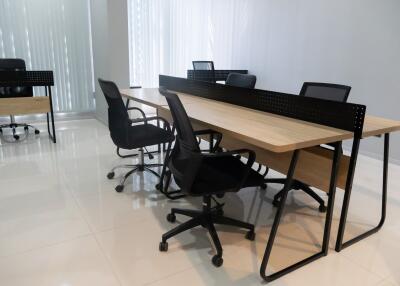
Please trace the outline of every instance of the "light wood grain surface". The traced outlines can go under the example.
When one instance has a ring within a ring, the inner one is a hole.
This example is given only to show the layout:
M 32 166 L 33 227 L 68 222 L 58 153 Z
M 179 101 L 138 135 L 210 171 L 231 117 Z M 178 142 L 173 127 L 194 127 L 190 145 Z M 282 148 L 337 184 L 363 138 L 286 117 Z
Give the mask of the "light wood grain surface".
M 380 117 L 373 116 L 367 115 L 364 122 L 363 135 L 364 138 L 372 136 L 382 135 L 382 134 L 394 132 L 400 130 L 400 121 L 393 120 Z
M 9 98 L 4 98 L 0 99 L 0 115 L 19 115 L 32 114 L 45 113 L 50 112 L 50 104 L 49 97 L 41 96 L 33 97 Z
M 353 135 L 351 132 L 328 127 L 294 119 L 254 110 L 226 103 L 202 98 L 181 93 L 177 93 L 183 104 L 190 118 L 198 122 L 202 122 L 209 127 L 259 147 L 276 152 L 285 152 L 340 140 L 351 139 Z M 121 90 L 123 95 L 129 98 L 154 107 L 168 109 L 166 99 L 159 93 L 157 88 L 152 88 L 148 89 L 141 89 Z M 363 137 L 375 136 L 389 132 L 400 130 L 400 122 L 398 121 L 367 115 L 365 120 Z
M 168 106 L 166 98 L 161 94 L 159 92 L 157 88 L 143 88 L 141 89 L 121 89 L 120 92 L 122 96 L 126 98 L 131 99 L 140 103 L 148 105 L 156 108 L 162 106 Z M 201 103 L 201 102 L 206 103 L 210 101 L 210 100 L 188 94 L 181 93 L 177 93 L 180 99 L 184 105 L 194 104 Z
M 337 129 L 293 119 L 268 113 L 249 109 L 229 104 L 207 100 L 207 102 L 198 102 L 195 104 L 186 104 L 182 102 L 186 110 L 189 117 L 193 120 L 207 124 L 210 128 L 256 146 L 275 152 L 285 152 L 314 146 L 318 145 L 352 138 L 352 133 L 347 131 Z M 161 109 L 168 109 L 168 106 L 162 106 Z
M 166 101 L 165 97 L 160 94 L 157 88 L 141 88 L 139 89 L 121 89 L 120 92 L 123 97 L 136 101 L 140 103 L 148 105 L 156 108 L 160 106 L 167 105 L 167 101 Z
M 302 148 L 294 177 L 303 182 L 324 191 L 329 190 L 331 168 L 333 152 L 316 146 L 324 143 L 353 138 L 353 133 L 276 115 L 237 106 L 180 93 L 177 93 L 183 104 L 196 130 L 211 128 L 224 134 L 221 146 L 227 149 L 249 148 L 256 152 L 258 162 L 282 173 L 286 174 L 289 166 L 293 150 Z M 141 91 L 137 90 L 128 92 L 129 98 L 157 108 L 160 116 L 172 122 L 171 115 L 165 98 L 155 89 L 145 89 Z M 373 116 L 366 116 L 363 135 L 365 137 L 380 135 L 389 132 L 400 130 L 400 122 Z M 349 157 L 342 154 L 339 168 L 337 184 L 337 188 L 344 189 L 349 163 Z

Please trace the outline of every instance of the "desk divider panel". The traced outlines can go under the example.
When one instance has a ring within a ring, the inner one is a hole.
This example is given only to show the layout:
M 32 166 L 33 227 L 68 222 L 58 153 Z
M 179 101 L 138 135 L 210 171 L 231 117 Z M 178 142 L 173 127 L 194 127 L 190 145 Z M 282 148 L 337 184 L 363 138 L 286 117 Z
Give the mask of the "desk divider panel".
M 54 80 L 52 71 L 0 71 L 0 87 L 8 87 L 29 86 L 54 86 Z
M 361 138 L 366 109 L 364 105 L 331 101 L 271 91 L 255 89 L 249 89 L 229 86 L 225 85 L 161 75 L 159 77 L 159 86 L 167 89 L 173 91 L 185 93 L 205 98 L 224 102 L 248 108 L 271 113 L 336 128 L 348 131 L 354 132 L 355 137 Z
M 196 76 L 197 80 L 202 80 L 209 81 L 214 79 L 217 81 L 226 81 L 229 74 L 232 73 L 248 74 L 248 70 L 218 70 L 218 69 L 214 71 L 214 75 L 212 70 L 196 70 Z M 195 77 L 195 71 L 193 70 L 187 70 L 187 78 L 193 80 Z

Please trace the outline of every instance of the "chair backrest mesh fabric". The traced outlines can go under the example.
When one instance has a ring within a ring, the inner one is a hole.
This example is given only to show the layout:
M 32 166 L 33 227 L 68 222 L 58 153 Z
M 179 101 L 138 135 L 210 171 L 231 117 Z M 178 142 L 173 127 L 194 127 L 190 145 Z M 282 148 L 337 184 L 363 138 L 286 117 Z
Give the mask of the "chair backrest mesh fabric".
M 17 87 L 13 86 L 15 87 L 0 87 L 0 98 L 26 97 L 32 97 L 33 95 L 33 88 L 31 87 Z M 0 71 L 26 71 L 26 67 L 25 62 L 23 59 L 14 59 L 8 58 L 10 59 L 0 59 Z
M 343 85 L 332 84 L 324 83 L 315 83 L 305 82 L 301 90 L 300 95 L 301 96 L 309 97 L 328 100 L 342 102 L 347 102 L 348 97 L 351 90 L 351 87 Z
M 256 76 L 248 74 L 232 73 L 230 73 L 227 78 L 226 82 L 224 83 L 227 85 L 238 87 L 253 89 L 254 89 L 256 82 Z

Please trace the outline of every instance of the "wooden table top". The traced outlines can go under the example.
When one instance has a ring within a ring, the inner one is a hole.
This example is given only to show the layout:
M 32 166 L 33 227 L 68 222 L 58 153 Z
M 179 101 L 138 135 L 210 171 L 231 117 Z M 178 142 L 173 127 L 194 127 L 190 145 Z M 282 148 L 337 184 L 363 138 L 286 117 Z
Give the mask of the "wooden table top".
M 189 117 L 193 120 L 205 123 L 217 131 L 227 133 L 244 141 L 275 152 L 285 152 L 353 138 L 353 133 L 348 131 L 338 129 L 269 113 L 246 108 L 239 106 L 180 93 L 177 93 L 185 108 Z M 122 95 L 131 99 L 150 106 L 163 109 L 169 109 L 165 97 L 160 94 L 157 88 L 150 89 L 139 89 L 121 90 Z M 373 116 L 366 116 L 364 127 L 363 137 L 374 136 L 395 131 L 400 130 L 400 122 Z
M 136 101 L 143 104 L 151 106 L 155 108 L 157 108 L 164 105 L 168 105 L 165 97 L 160 94 L 157 88 L 140 88 L 136 89 L 121 89 L 120 92 L 123 97 Z

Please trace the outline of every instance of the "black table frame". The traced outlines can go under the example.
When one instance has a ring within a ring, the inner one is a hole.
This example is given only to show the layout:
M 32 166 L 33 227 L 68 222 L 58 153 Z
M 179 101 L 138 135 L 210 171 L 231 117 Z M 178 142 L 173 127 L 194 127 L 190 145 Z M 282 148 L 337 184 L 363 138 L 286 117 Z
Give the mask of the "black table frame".
M 343 242 L 350 200 L 354 175 L 358 154 L 359 147 L 360 143 L 360 139 L 355 140 L 353 144 L 350 161 L 349 171 L 347 177 L 344 198 L 341 213 L 339 227 L 336 242 L 335 250 L 338 252 L 364 239 L 377 232 L 381 229 L 385 222 L 386 217 L 387 201 L 387 192 L 388 170 L 389 156 L 390 138 L 390 134 L 386 133 L 384 137 L 383 171 L 382 193 L 381 208 L 381 217 L 379 222 L 377 226 L 349 240 L 350 241 Z
M 49 98 L 50 112 L 46 112 L 47 122 L 47 128 L 50 139 L 56 144 L 56 138 L 53 107 L 51 86 L 54 86 L 54 79 L 52 71 L 0 71 L 0 87 L 45 87 L 45 96 Z M 51 129 L 50 126 L 50 120 L 51 122 Z

